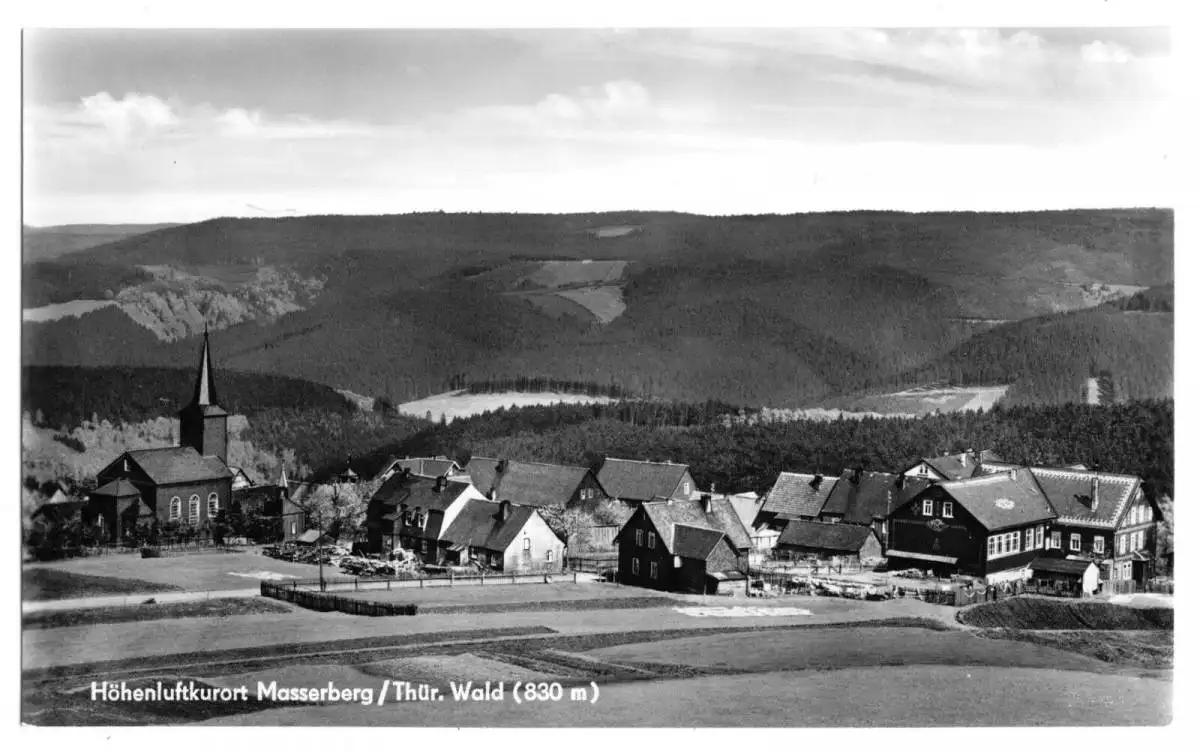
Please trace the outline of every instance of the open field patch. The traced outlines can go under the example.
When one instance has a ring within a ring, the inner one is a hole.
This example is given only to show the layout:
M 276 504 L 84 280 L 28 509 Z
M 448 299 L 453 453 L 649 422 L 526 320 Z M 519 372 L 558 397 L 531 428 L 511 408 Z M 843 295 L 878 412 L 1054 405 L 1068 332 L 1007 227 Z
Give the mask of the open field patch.
M 588 261 L 544 261 L 525 278 L 530 285 L 545 288 L 557 288 L 577 286 L 613 284 L 622 278 L 627 263 L 623 261 Z
M 1009 390 L 1007 384 L 993 386 L 931 388 L 927 389 L 911 389 L 893 393 L 849 397 L 835 400 L 822 407 L 889 415 L 920 416 L 936 412 L 946 413 L 973 410 L 989 410 L 997 404 Z
M 587 232 L 598 238 L 611 238 L 624 236 L 641 229 L 640 225 L 614 225 L 592 228 L 586 231 Z
M 105 569 L 109 574 L 90 573 L 77 568 L 43 566 L 27 566 L 22 569 L 22 600 L 37 601 L 86 597 L 179 590 L 184 589 L 168 583 L 145 580 L 138 577 L 124 577 L 121 568 L 111 567 Z M 129 575 L 147 576 L 153 575 L 148 568 L 129 568 Z
M 114 300 L 75 300 L 70 302 L 52 304 L 34 308 L 25 308 L 22 312 L 22 322 L 39 323 L 55 321 L 68 317 L 79 317 L 91 312 L 117 304 Z
M 1009 641 L 1019 641 L 1081 654 L 1118 666 L 1159 670 L 1174 668 L 1174 651 L 1173 630 L 1015 630 L 1004 628 L 983 629 L 980 633 L 988 638 Z
M 30 601 L 116 594 L 182 590 L 195 591 L 244 589 L 256 585 L 252 581 L 266 572 L 285 578 L 309 579 L 318 577 L 318 566 L 276 560 L 250 551 L 238 552 L 214 551 L 174 557 L 143 559 L 136 554 L 81 558 L 24 566 L 22 573 L 23 583 L 31 584 L 36 588 L 25 587 L 22 598 Z
M 291 612 L 289 608 L 280 602 L 259 597 L 247 598 L 228 598 L 194 601 L 92 608 L 76 610 L 49 611 L 23 615 L 22 622 L 23 629 L 45 629 L 77 626 L 188 618 L 202 618 L 216 620 L 237 616 L 255 614 L 275 614 Z
M 601 324 L 609 324 L 624 312 L 626 307 L 624 302 L 621 288 L 615 284 L 606 286 L 584 287 L 559 291 L 557 295 L 577 303 L 582 306 Z
M 553 392 L 537 393 L 508 392 L 504 393 L 472 393 L 460 390 L 438 394 L 397 406 L 397 410 L 402 414 L 423 418 L 430 414 L 435 421 L 444 415 L 447 420 L 467 417 L 514 406 L 521 407 L 537 405 L 608 403 L 613 401 L 610 397 L 570 394 Z
M 555 319 L 565 317 L 587 322 L 593 320 L 593 316 L 589 309 L 581 303 L 561 295 L 557 292 L 523 292 L 510 294 L 526 301 L 535 307 L 541 314 Z
M 1051 598 L 1033 598 L 1023 597 L 981 604 L 963 609 L 957 615 L 958 621 L 968 626 L 986 628 L 1005 628 L 1021 630 L 1173 630 L 1173 608 L 1160 607 L 1136 608 L 1104 602 L 1079 601 Z

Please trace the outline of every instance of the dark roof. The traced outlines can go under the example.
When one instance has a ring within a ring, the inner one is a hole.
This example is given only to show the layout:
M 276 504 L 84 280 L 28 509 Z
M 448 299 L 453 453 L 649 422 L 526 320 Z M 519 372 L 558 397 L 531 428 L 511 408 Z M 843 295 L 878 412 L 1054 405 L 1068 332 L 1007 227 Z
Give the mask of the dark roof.
M 861 550 L 868 536 L 875 535 L 869 526 L 838 523 L 824 523 L 812 521 L 790 520 L 780 534 L 777 545 L 853 553 Z
M 174 484 L 232 478 L 232 474 L 227 466 L 218 458 L 211 456 L 203 456 L 192 447 L 172 447 L 131 451 L 124 454 L 134 463 L 145 472 L 156 485 Z
M 494 491 L 497 500 L 538 507 L 553 505 L 566 504 L 590 472 L 587 468 L 540 463 L 502 460 L 481 457 L 471 459 L 466 469 L 475 487 L 484 495 Z
M 92 496 L 104 496 L 121 498 L 124 497 L 140 495 L 140 491 L 130 482 L 127 479 L 121 478 L 110 481 L 91 492 Z
M 1030 523 L 1055 517 L 1055 513 L 1029 469 L 1019 469 L 1010 472 L 981 476 L 959 481 L 939 482 L 939 486 L 989 530 L 995 530 Z
M 245 509 L 259 507 L 276 501 L 282 493 L 282 488 L 276 485 L 262 485 L 234 489 L 232 493 L 232 501 L 236 502 Z
M 629 460 L 614 458 L 606 458 L 597 476 L 601 486 L 610 497 L 635 502 L 672 497 L 688 470 L 688 466 L 679 464 Z
M 1003 463 L 1002 459 L 991 450 L 986 450 L 979 453 L 961 452 L 923 459 L 924 463 L 928 465 L 948 480 L 959 480 L 972 477 L 987 472 L 983 466 L 992 463 Z
M 664 544 L 671 553 L 675 555 L 674 540 L 676 526 L 680 525 L 718 530 L 727 534 L 737 549 L 749 549 L 752 545 L 750 536 L 729 501 L 714 497 L 711 501 L 711 512 L 705 513 L 704 502 L 700 500 L 676 500 L 649 502 L 643 502 L 642 507 L 664 540 Z
M 426 476 L 439 476 L 451 473 L 458 469 L 457 463 L 449 458 L 440 456 L 435 457 L 392 459 L 380 472 L 395 463 L 399 468 L 407 468 L 414 473 Z
M 1059 522 L 1115 528 L 1124 509 L 1140 487 L 1140 479 L 1136 476 L 1065 469 L 1031 468 L 1030 471 L 1059 518 Z M 1090 507 L 1094 480 L 1098 481 L 1098 501 L 1094 510 Z
M 675 528 L 672 554 L 686 558 L 705 560 L 725 537 L 725 533 L 719 530 L 698 527 L 682 524 L 675 524 Z
M 373 496 L 371 501 L 398 509 L 402 504 L 412 511 L 418 508 L 423 512 L 433 510 L 445 510 L 465 491 L 470 488 L 469 484 L 457 481 L 443 480 L 441 491 L 436 490 L 439 480 L 436 478 L 411 474 L 397 473 L 390 477 Z
M 494 487 L 497 474 L 497 467 L 500 459 L 484 457 L 472 457 L 465 469 L 472 480 L 473 485 L 483 494 L 488 494 Z
M 823 477 L 817 474 L 782 472 L 771 489 L 764 498 L 762 512 L 784 517 L 817 517 L 837 482 L 837 477 Z M 817 484 L 812 483 L 818 479 Z
M 219 407 L 219 401 L 215 386 L 208 331 L 206 326 L 203 337 L 203 341 L 196 381 L 191 402 L 184 410 L 195 410 L 200 409 L 206 415 L 222 415 L 226 413 Z
M 1034 571 L 1047 572 L 1081 576 L 1093 563 L 1089 560 L 1074 560 L 1062 558 L 1038 557 L 1031 562 L 1029 568 Z
M 443 535 L 441 540 L 457 546 L 471 546 L 498 552 L 504 551 L 512 542 L 528 520 L 537 514 L 535 508 L 521 505 L 509 505 L 510 513 L 506 520 L 500 519 L 501 503 L 470 499 L 458 514 Z
M 311 482 L 297 481 L 290 481 L 287 483 L 288 497 L 294 504 L 303 504 L 320 486 Z
M 931 484 L 928 480 L 902 476 L 897 474 L 863 471 L 855 482 L 855 471 L 845 470 L 837 481 L 821 511 L 822 515 L 840 515 L 843 522 L 865 525 L 872 523 L 876 518 L 885 518 L 892 510 L 908 501 Z

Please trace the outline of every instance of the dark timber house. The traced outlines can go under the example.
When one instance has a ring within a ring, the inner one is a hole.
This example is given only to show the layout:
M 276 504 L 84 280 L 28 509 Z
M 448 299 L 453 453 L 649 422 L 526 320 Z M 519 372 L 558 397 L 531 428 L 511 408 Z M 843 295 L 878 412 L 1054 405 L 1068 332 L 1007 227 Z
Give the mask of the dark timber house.
M 369 501 L 366 515 L 367 551 L 373 553 L 387 553 L 398 547 L 419 553 L 423 561 L 429 564 L 439 564 L 446 558 L 446 549 L 441 543 L 448 528 L 470 500 L 483 498 L 471 483 L 448 479 L 444 476 L 430 477 L 412 473 L 406 468 L 402 468 L 389 477 Z
M 765 526 L 778 531 L 783 529 L 790 520 L 816 520 L 825 504 L 837 481 L 837 477 L 826 477 L 820 474 L 811 474 L 782 472 L 764 498 L 755 523 L 756 527 Z
M 729 501 L 705 496 L 698 500 L 665 500 L 641 503 L 617 535 L 618 561 L 618 579 L 621 583 L 663 590 L 696 593 L 717 593 L 744 586 L 749 564 L 750 537 Z
M 97 489 L 89 495 L 89 504 L 83 511 L 84 523 L 99 522 L 108 540 L 115 542 L 139 525 L 154 522 L 161 526 L 207 529 L 221 510 L 227 509 L 231 501 L 233 474 L 227 466 L 227 413 L 219 405 L 214 381 L 208 334 L 206 329 L 192 400 L 179 412 L 180 446 L 125 452 L 97 474 Z
M 904 504 L 930 484 L 928 480 L 896 474 L 864 471 L 860 469 L 844 470 L 835 484 L 819 514 L 819 521 L 827 523 L 841 523 L 872 528 L 881 542 L 887 547 L 889 539 L 888 515 L 897 507 Z
M 936 483 L 919 492 L 911 501 L 896 508 L 889 518 L 888 566 L 892 569 L 915 567 L 946 575 L 957 572 L 984 579 L 989 584 L 1027 578 L 1029 563 L 1043 551 L 1049 530 L 1056 515 L 1028 468 L 1001 473 Z

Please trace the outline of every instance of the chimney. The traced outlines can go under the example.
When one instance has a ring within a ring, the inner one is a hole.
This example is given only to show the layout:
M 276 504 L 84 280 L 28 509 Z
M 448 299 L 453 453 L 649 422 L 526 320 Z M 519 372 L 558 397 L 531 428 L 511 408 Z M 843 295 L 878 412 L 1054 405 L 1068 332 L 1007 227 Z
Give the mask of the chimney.
M 706 494 L 701 495 L 701 500 L 705 514 L 711 514 L 712 510 L 712 498 L 710 494 Z
M 896 487 L 902 490 L 904 489 L 907 477 L 903 474 L 898 474 L 898 475 L 894 483 Z
M 819 474 L 815 474 L 810 482 L 810 486 L 815 490 L 819 488 L 823 480 L 823 475 Z
M 1091 491 L 1090 506 L 1093 511 L 1099 508 L 1098 507 L 1100 490 L 1099 477 L 1094 475 L 1091 480 Z
M 500 502 L 499 515 L 501 521 L 507 521 L 511 514 L 511 502 L 507 501 Z

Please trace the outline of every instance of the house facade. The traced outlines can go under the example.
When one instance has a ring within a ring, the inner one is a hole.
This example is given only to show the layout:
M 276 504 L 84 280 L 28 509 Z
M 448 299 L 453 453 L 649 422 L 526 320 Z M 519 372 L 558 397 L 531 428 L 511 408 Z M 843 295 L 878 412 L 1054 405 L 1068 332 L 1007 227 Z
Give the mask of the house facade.
M 697 593 L 716 593 L 722 589 L 722 584 L 744 580 L 749 564 L 751 538 L 728 500 L 708 498 L 698 500 L 667 500 L 641 503 L 617 535 L 618 563 L 617 578 L 622 583 L 661 590 Z
M 931 483 L 928 479 L 897 474 L 866 471 L 859 469 L 846 469 L 839 477 L 830 492 L 817 518 L 821 522 L 870 527 L 884 546 L 888 545 L 890 532 L 889 514 L 897 507 L 905 504 Z
M 980 578 L 990 584 L 1028 578 L 1030 562 L 1044 552 L 1055 513 L 1028 468 L 1009 472 L 935 484 L 924 489 L 908 502 L 896 508 L 889 517 L 890 538 L 885 552 L 890 569 L 920 568 L 944 575 L 961 573 Z
M 369 501 L 366 518 L 367 540 L 366 552 L 383 554 L 399 547 L 418 553 L 422 560 L 429 564 L 439 564 L 446 558 L 446 549 L 441 543 L 448 528 L 470 500 L 480 500 L 484 498 L 471 483 L 450 480 L 444 476 L 430 477 L 416 474 L 402 467 L 385 482 Z
M 873 527 L 840 523 L 825 523 L 814 521 L 791 520 L 782 531 L 775 548 L 775 554 L 777 559 L 814 559 L 831 563 L 858 565 L 874 563 L 883 560 L 883 546 Z
M 565 545 L 544 520 L 536 508 L 504 502 L 469 499 L 442 535 L 439 546 L 445 553 L 444 564 L 466 565 L 473 563 L 485 569 L 507 573 L 558 572 L 562 570 Z
M 466 468 L 473 486 L 486 497 L 494 501 L 507 501 L 518 505 L 534 507 L 561 506 L 567 508 L 593 509 L 608 497 L 596 476 L 589 468 L 481 457 L 472 459 Z

